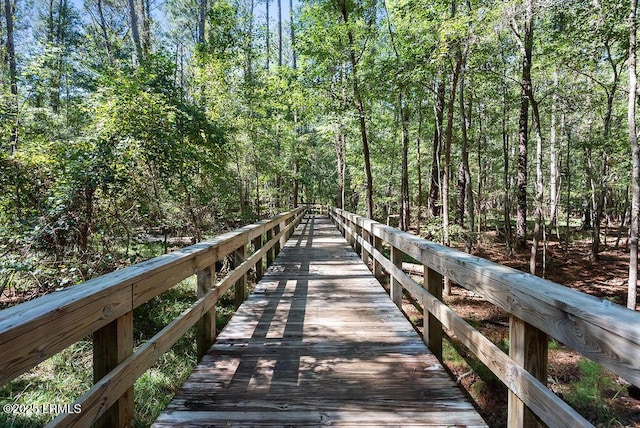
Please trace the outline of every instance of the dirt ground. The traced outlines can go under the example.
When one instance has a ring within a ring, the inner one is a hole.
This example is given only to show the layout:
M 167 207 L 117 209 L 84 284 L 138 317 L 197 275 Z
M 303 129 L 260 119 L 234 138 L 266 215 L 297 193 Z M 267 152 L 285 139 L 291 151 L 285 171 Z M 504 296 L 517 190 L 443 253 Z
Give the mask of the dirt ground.
M 590 241 L 573 242 L 565 249 L 564 243 L 549 241 L 546 251 L 546 261 L 545 278 L 588 294 L 607 299 L 626 306 L 628 267 L 628 253 L 624 248 L 612 249 L 615 238 L 609 237 L 609 246 L 605 246 L 597 262 L 590 259 Z M 506 427 L 507 388 L 487 370 L 477 370 L 477 361 L 453 338 L 447 341 L 463 355 L 464 362 L 460 358 L 444 362 L 452 374 L 476 402 L 480 412 L 491 427 Z M 629 396 L 625 381 L 611 374 L 612 382 L 603 387 L 602 396 L 593 398 L 593 402 L 582 403 L 579 412 L 598 427 L 640 427 L 640 401 Z M 508 341 L 508 315 L 478 296 L 454 285 L 451 296 L 445 296 L 445 301 L 459 315 L 472 323 L 487 337 L 500 346 Z M 548 387 L 567 401 L 571 400 L 580 380 L 584 375 L 579 362 L 584 358 L 560 344 L 555 344 L 549 348 Z M 487 233 L 474 251 L 475 255 L 524 271 L 529 269 L 529 251 L 515 252 L 508 257 L 506 247 L 491 233 Z M 421 331 L 422 320 L 419 313 L 407 300 L 405 309 Z M 472 369 L 467 360 L 476 368 Z

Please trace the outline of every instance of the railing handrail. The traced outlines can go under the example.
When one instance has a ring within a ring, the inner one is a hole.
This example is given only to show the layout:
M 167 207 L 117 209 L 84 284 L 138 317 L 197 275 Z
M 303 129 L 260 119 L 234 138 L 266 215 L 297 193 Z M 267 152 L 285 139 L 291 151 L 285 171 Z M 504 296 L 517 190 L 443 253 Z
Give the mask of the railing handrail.
M 196 303 L 132 355 L 132 351 L 119 357 L 115 367 L 107 370 L 102 379 L 96 379 L 96 385 L 75 403 L 84 402 L 81 415 L 60 415 L 53 424 L 89 424 L 97 420 L 123 394 L 113 394 L 112 386 L 124 393 L 147 368 L 149 361 L 154 361 L 190 328 L 205 316 L 215 304 L 219 297 L 244 276 L 250 268 L 262 269 L 262 259 L 266 254 L 269 263 L 300 221 L 306 208 L 300 207 L 269 219 L 258 222 L 181 249 L 0 311 L 0 386 L 8 382 L 74 343 L 111 325 L 133 323 L 132 310 L 168 290 L 183 280 L 197 273 L 200 293 L 200 273 L 206 273 L 209 282 Z M 215 285 L 215 262 L 234 252 L 238 253 L 238 266 Z M 254 243 L 254 254 L 246 260 L 246 246 Z M 121 341 L 127 332 L 115 332 Z M 123 383 L 122 376 L 132 378 Z M 94 372 L 96 358 L 94 350 Z
M 428 270 L 448 278 L 465 288 L 476 293 L 511 315 L 512 323 L 520 321 L 554 338 L 571 348 L 605 367 L 634 385 L 640 385 L 640 334 L 640 313 L 552 282 L 424 239 L 337 208 L 330 208 L 330 216 L 355 245 L 362 249 L 363 257 L 373 257 L 374 263 L 380 263 L 396 282 L 408 290 L 425 308 L 431 314 L 454 331 L 460 327 L 460 334 L 475 334 L 460 326 L 451 310 L 401 271 L 401 259 L 398 252 L 408 255 L 425 265 L 425 283 L 427 282 Z M 493 352 L 499 349 L 484 342 L 476 349 L 491 356 L 478 355 L 519 399 L 524 400 L 530 408 L 549 425 L 566 426 L 577 423 L 590 424 L 571 409 L 574 414 L 567 417 L 566 404 L 549 390 L 549 394 L 531 383 L 529 378 L 521 385 L 518 378 L 529 373 L 523 368 L 527 364 L 505 355 L 498 355 Z M 371 243 L 372 239 L 388 242 L 392 250 L 391 261 L 380 252 L 380 243 Z M 543 346 L 544 358 L 544 379 L 546 382 L 546 335 Z M 545 407 L 551 402 L 564 409 L 556 411 Z M 533 395 L 527 388 L 537 389 Z M 491 358 L 500 360 L 487 363 Z M 473 345 L 475 337 L 468 341 Z

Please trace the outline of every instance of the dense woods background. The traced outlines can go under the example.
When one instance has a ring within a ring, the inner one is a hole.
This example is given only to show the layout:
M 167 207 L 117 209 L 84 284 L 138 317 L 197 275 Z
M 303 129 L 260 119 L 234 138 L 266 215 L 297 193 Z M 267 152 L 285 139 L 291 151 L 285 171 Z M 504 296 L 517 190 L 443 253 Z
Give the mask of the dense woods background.
M 227 228 L 305 202 L 331 203 L 448 244 L 454 239 L 472 250 L 481 232 L 495 229 L 509 252 L 531 250 L 530 272 L 544 275 L 544 244 L 552 235 L 568 252 L 574 230 L 588 231 L 590 259 L 597 260 L 604 245 L 630 249 L 629 307 L 634 308 L 637 265 L 638 158 L 636 134 L 635 1 L 599 0 L 448 0 L 305 0 L 295 4 L 253 0 L 86 0 L 83 4 L 62 0 L 5 0 L 1 14 L 2 66 L 0 70 L 0 290 L 27 290 L 34 295 L 87 279 L 145 257 L 142 245 L 158 239 L 166 250 L 177 235 L 198 240 Z

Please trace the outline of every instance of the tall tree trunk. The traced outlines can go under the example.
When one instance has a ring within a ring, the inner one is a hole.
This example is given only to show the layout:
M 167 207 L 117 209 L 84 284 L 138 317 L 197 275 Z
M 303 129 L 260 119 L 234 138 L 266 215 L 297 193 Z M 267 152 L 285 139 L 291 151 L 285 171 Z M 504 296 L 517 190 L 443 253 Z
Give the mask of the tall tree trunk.
M 131 32 L 131 36 L 134 46 L 136 54 L 136 58 L 138 62 L 138 64 L 142 63 L 143 58 L 143 54 L 139 31 L 138 24 L 138 17 L 136 9 L 135 0 L 128 0 L 129 18 Z
M 467 115 L 467 108 L 465 104 L 464 91 L 465 84 L 464 65 L 463 65 L 460 72 L 459 99 L 459 104 L 461 124 L 461 157 L 458 169 L 457 178 L 457 182 L 455 220 L 456 225 L 464 228 L 464 223 L 466 195 L 466 179 L 469 166 L 468 161 L 468 141 L 469 119 Z
M 408 231 L 410 224 L 410 203 L 409 199 L 408 158 L 409 136 L 409 118 L 410 114 L 406 102 L 402 95 L 405 89 L 401 89 L 400 102 L 400 111 L 402 126 L 402 156 L 401 187 L 401 202 L 400 225 L 400 229 L 404 231 Z
M 151 49 L 151 40 L 150 19 L 151 21 L 150 12 L 150 5 L 149 0 L 140 0 L 141 8 L 142 31 L 141 42 L 144 57 L 145 56 L 146 58 L 149 54 Z
M 417 234 L 420 235 L 420 229 L 422 217 L 422 209 L 424 202 L 422 175 L 422 164 L 421 153 L 422 133 L 423 120 L 422 107 L 422 102 L 420 101 L 418 108 L 418 128 L 416 141 L 417 163 L 417 189 L 418 193 L 416 222 L 417 224 Z
M 456 214 L 456 224 L 464 228 L 464 217 L 467 216 L 467 228 L 466 251 L 470 252 L 473 246 L 474 220 L 474 204 L 473 197 L 472 180 L 469 163 L 469 152 L 468 135 L 470 128 L 471 111 L 472 101 L 470 96 L 466 103 L 464 88 L 465 88 L 464 65 L 460 74 L 459 96 L 459 102 L 462 126 L 461 127 L 462 134 L 461 143 L 461 158 L 458 173 Z
M 521 92 L 519 126 L 518 166 L 517 195 L 517 221 L 516 230 L 518 247 L 523 250 L 526 246 L 527 222 L 527 204 L 528 152 L 528 127 L 529 105 L 529 95 L 531 92 L 531 74 L 533 39 L 533 1 L 529 0 L 527 3 L 523 30 L 524 34 L 519 36 L 518 40 L 520 44 L 522 59 Z
M 278 66 L 282 66 L 283 62 L 283 50 L 282 27 L 282 13 L 281 0 L 277 0 L 278 16 Z
M 289 0 L 290 24 L 290 36 L 291 40 L 290 40 L 292 55 L 292 65 L 294 70 L 298 69 L 297 68 L 297 59 L 295 45 L 295 34 L 294 17 L 293 0 Z
M 108 64 L 112 64 L 112 50 L 111 45 L 107 31 L 107 25 L 105 20 L 104 15 L 102 4 L 102 0 L 97 0 L 97 7 L 98 13 L 99 23 L 104 41 L 105 46 L 105 50 L 107 54 Z
M 345 147 L 344 134 L 342 128 L 338 126 L 334 141 L 337 162 L 336 163 L 338 178 L 338 186 L 336 198 L 336 205 L 340 208 L 344 209 L 345 205 L 345 175 L 346 171 L 345 156 Z
M 445 86 L 443 77 L 438 81 L 436 91 L 435 116 L 434 136 L 432 148 L 432 161 L 430 187 L 428 205 L 428 211 L 430 218 L 436 218 L 440 213 L 439 205 L 441 182 L 441 162 L 442 140 L 442 134 L 444 114 L 445 94 Z
M 13 7 L 10 0 L 5 0 L 4 4 L 5 8 L 6 30 L 6 41 L 7 57 L 9 69 L 9 81 L 11 96 L 9 109 L 12 119 L 11 131 L 9 137 L 9 145 L 13 154 L 16 151 L 18 142 L 18 104 L 17 71 L 14 38 Z
M 266 0 L 266 70 L 269 71 L 270 63 L 270 38 L 271 40 L 270 33 L 270 18 L 269 14 L 270 6 L 270 0 Z
M 537 258 L 540 240 L 542 236 L 543 218 L 542 219 L 543 207 L 543 199 L 544 195 L 543 190 L 543 173 L 542 169 L 543 165 L 543 142 L 538 105 L 533 94 L 533 90 L 530 91 L 529 98 L 532 106 L 535 124 L 536 134 L 536 174 L 535 197 L 536 205 L 534 229 L 530 260 L 530 273 L 536 275 Z
M 558 159 L 557 134 L 556 130 L 557 114 L 557 106 L 558 94 L 557 96 L 559 72 L 558 74 L 557 68 L 554 73 L 554 88 L 552 96 L 550 132 L 549 144 L 550 148 L 549 153 L 549 160 L 550 178 L 549 182 L 550 198 L 550 224 L 557 227 L 558 219 L 559 194 L 558 189 L 559 176 Z
M 357 71 L 358 65 L 354 48 L 354 38 L 352 29 L 350 28 L 350 24 L 346 2 L 345 0 L 340 0 L 341 13 L 345 24 L 349 45 L 350 60 L 352 67 L 352 82 L 357 111 L 359 119 L 361 139 L 362 139 L 365 172 L 366 178 L 366 197 L 367 217 L 373 218 L 373 184 L 371 168 L 370 151 L 366 126 L 366 118 L 364 105 L 362 95 L 359 90 L 358 75 Z
M 443 178 L 442 183 L 442 218 L 443 238 L 442 240 L 444 245 L 450 245 L 449 228 L 450 224 L 449 217 L 449 182 L 451 166 L 451 146 L 453 138 L 453 127 L 455 103 L 457 85 L 462 63 L 462 55 L 458 47 L 456 55 L 456 62 L 451 79 L 447 115 L 447 125 L 445 133 L 444 152 Z
M 509 132 L 508 127 L 509 119 L 508 115 L 509 113 L 507 97 L 507 85 L 503 84 L 502 113 L 502 132 L 503 154 L 503 159 L 504 167 L 503 171 L 504 199 L 503 215 L 504 223 L 505 242 L 507 247 L 507 255 L 511 257 L 513 249 L 511 217 L 511 176 L 509 167 L 510 161 L 510 151 Z
M 630 229 L 630 255 L 628 289 L 627 307 L 635 311 L 637 298 L 638 256 L 638 236 L 640 204 L 640 151 L 637 139 L 636 116 L 636 107 L 637 89 L 636 52 L 637 18 L 636 14 L 637 6 L 637 0 L 630 0 L 629 26 L 630 30 L 629 63 L 629 86 L 628 119 L 629 138 L 632 154 L 632 203 Z
M 205 40 L 205 27 L 207 15 L 207 0 L 198 0 L 199 11 L 198 18 L 198 37 L 197 42 L 200 44 L 204 44 Z

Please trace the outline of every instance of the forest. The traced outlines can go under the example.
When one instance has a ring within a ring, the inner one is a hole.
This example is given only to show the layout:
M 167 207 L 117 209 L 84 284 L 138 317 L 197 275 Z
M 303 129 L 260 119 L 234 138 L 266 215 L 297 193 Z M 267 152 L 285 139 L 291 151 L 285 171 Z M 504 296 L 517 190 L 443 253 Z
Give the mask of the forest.
M 448 245 L 457 243 L 472 251 L 486 231 L 495 231 L 507 257 L 519 252 L 530 254 L 529 271 L 542 276 L 546 270 L 546 242 L 554 236 L 567 252 L 576 236 L 588 241 L 588 258 L 596 263 L 604 247 L 624 248 L 630 255 L 628 308 L 636 307 L 639 154 L 636 133 L 636 1 L 592 0 L 448 0 L 304 0 L 297 2 L 242 0 L 86 0 L 82 2 L 4 0 L 1 22 L 2 62 L 0 96 L 0 291 L 28 298 L 77 283 L 145 258 L 141 243 L 159 240 L 166 250 L 181 236 L 192 242 L 307 202 L 330 204 L 386 222 Z

